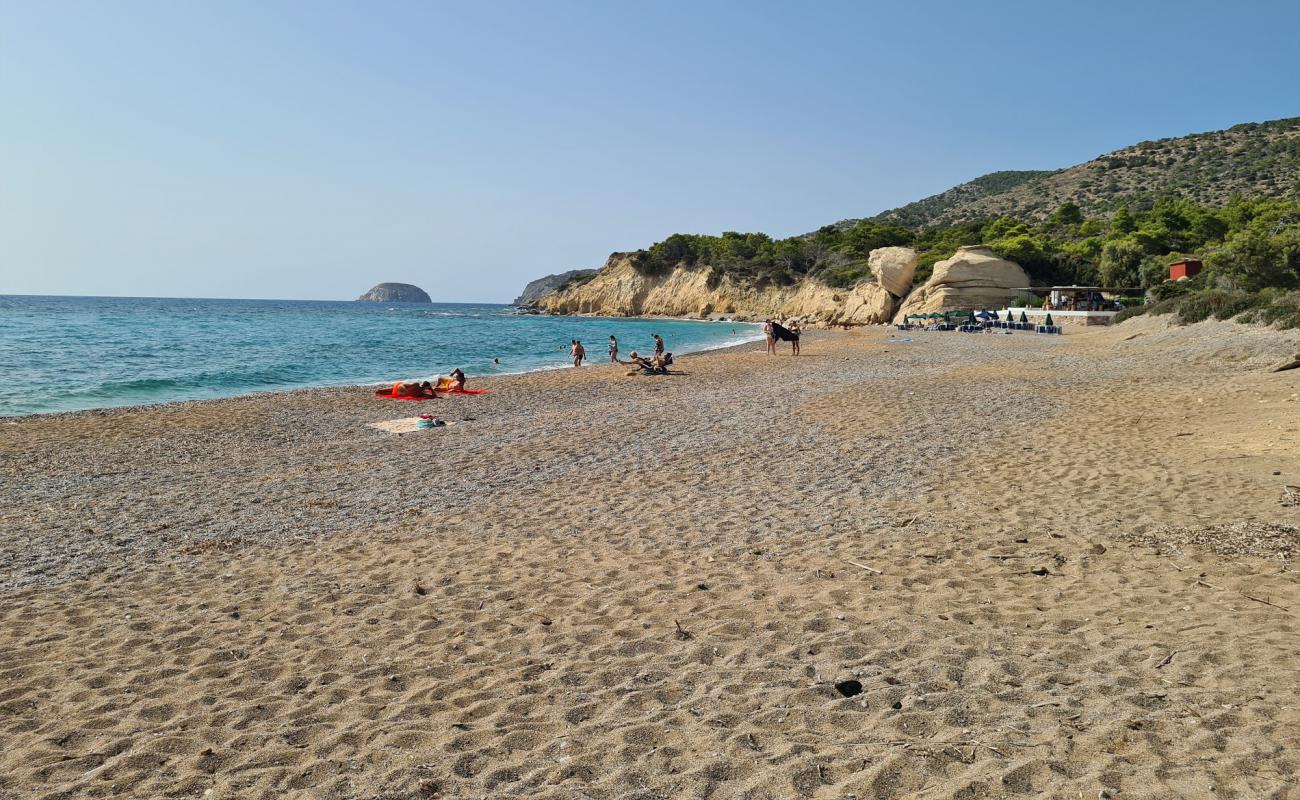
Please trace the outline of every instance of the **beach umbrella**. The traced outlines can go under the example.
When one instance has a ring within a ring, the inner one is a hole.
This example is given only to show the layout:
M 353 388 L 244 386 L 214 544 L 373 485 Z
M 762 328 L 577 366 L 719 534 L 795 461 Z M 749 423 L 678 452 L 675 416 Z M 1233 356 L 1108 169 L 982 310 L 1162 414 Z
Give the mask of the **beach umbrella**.
M 980 319 L 985 320 L 992 318 L 995 318 L 995 316 L 986 311 L 981 310 L 976 316 Z
M 944 319 L 944 314 L 937 312 L 932 312 L 925 316 L 930 319 Z
M 1046 316 L 1044 325 L 1049 326 L 1053 326 L 1053 321 L 1052 317 L 1049 312 Z
M 1009 307 L 1007 310 L 1007 315 L 1006 322 L 1013 322 L 1014 320 L 1012 312 Z
M 1028 323 L 1028 318 L 1026 312 L 1022 310 L 1019 322 L 1024 323 Z

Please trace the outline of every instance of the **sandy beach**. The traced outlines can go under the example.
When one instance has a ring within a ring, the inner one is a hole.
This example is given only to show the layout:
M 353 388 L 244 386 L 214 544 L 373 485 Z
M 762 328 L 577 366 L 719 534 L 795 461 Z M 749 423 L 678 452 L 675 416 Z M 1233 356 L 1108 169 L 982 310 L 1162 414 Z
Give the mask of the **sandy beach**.
M 1214 322 L 1182 328 L 1142 317 L 1115 328 L 1059 336 L 898 333 L 879 328 L 809 335 L 799 358 L 766 356 L 761 344 L 680 359 L 681 375 L 636 378 L 604 365 L 479 381 L 491 394 L 415 404 L 380 400 L 358 387 L 0 421 L 0 799 L 33 798 L 691 798 L 1300 797 L 1300 585 L 1293 567 L 1300 543 L 1300 459 L 1300 371 L 1268 371 L 1300 351 L 1300 335 Z M 370 426 L 426 411 L 455 424 L 396 436 Z

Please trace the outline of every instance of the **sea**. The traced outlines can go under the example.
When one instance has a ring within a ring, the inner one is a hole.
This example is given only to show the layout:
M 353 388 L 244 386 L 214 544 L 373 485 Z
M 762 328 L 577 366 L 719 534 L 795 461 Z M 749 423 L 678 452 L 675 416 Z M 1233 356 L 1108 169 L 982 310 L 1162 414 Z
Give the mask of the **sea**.
M 663 337 L 669 352 L 684 353 L 713 349 L 763 338 L 760 326 L 742 323 L 630 318 L 561 317 L 524 314 L 506 305 L 445 303 L 426 304 L 312 301 L 18 296 L 0 296 L 0 417 L 237 396 L 250 393 L 431 378 L 460 366 L 471 378 L 570 366 L 570 340 L 582 340 L 592 365 L 607 361 L 608 336 L 617 336 L 623 359 L 632 350 L 651 351 L 655 332 Z

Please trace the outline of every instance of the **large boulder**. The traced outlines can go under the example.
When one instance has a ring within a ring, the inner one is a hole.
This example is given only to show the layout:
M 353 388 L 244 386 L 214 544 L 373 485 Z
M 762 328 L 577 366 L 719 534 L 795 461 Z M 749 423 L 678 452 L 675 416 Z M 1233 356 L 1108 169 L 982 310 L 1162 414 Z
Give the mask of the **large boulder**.
M 813 281 L 805 281 L 791 294 L 768 306 L 775 306 L 775 314 L 768 314 L 782 319 L 797 318 L 829 325 L 861 325 L 887 323 L 891 318 L 896 299 L 881 286 L 866 281 L 848 289 L 833 288 Z
M 431 303 L 432 301 L 429 295 L 420 288 L 410 284 L 385 282 L 377 285 L 358 298 L 358 301 L 387 302 Z
M 999 256 L 985 245 L 962 246 L 952 258 L 936 263 L 930 279 L 907 296 L 895 314 L 894 322 L 901 323 L 908 315 L 964 309 L 971 310 L 1001 307 L 1016 294 L 1015 289 L 1028 286 L 1028 276 L 1020 266 Z
M 910 291 L 917 266 L 917 252 L 911 248 L 894 246 L 875 249 L 870 252 L 867 265 L 875 277 L 878 284 L 895 297 L 903 297 Z

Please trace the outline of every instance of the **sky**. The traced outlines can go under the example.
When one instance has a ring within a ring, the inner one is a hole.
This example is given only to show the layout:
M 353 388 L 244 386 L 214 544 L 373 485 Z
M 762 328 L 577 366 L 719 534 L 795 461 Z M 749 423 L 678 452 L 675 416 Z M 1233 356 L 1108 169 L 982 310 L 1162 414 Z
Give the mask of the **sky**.
M 1300 69 L 1294 57 L 1300 2 L 789 2 L 343 2 L 283 0 L 184 2 L 0 0 L 0 294 L 352 299 L 379 281 L 414 282 L 442 302 L 507 302 L 535 276 L 603 263 L 611 252 L 642 248 L 674 232 L 762 231 L 784 237 L 905 204 L 993 170 L 1065 167 L 1137 142 L 1300 114 Z

